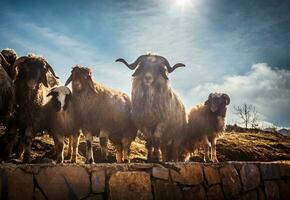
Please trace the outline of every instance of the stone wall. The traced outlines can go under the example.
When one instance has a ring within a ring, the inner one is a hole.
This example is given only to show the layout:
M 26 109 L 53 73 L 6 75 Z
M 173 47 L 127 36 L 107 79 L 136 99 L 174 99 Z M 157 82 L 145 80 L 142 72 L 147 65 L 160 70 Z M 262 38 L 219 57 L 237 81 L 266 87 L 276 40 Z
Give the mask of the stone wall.
M 290 199 L 290 164 L 284 163 L 233 162 L 213 164 L 189 163 L 168 163 L 163 165 L 155 164 L 104 164 L 84 165 L 68 164 L 54 165 L 50 164 L 36 165 L 24 165 L 0 164 L 0 199 L 19 199 L 26 200 L 33 199 L 37 200 L 44 199 L 139 199 L 237 199 Z

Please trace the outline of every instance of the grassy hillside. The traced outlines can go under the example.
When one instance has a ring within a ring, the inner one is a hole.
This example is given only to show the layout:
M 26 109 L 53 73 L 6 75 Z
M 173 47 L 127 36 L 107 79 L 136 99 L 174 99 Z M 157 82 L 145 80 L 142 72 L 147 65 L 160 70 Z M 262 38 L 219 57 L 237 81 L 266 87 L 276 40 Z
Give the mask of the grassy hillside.
M 217 143 L 217 153 L 219 161 L 267 161 L 290 160 L 290 138 L 274 133 L 264 133 L 260 132 L 256 133 L 249 133 L 225 132 L 219 139 Z M 32 149 L 32 157 L 35 162 L 50 162 L 53 157 L 53 140 L 47 135 L 36 137 L 33 142 Z M 144 162 L 146 157 L 145 141 L 138 138 L 132 143 L 131 150 L 131 158 L 132 162 Z M 78 158 L 80 162 L 84 162 L 85 148 L 86 147 L 84 138 L 82 137 L 80 142 Z M 97 137 L 94 140 L 94 148 L 95 160 L 98 162 L 100 155 L 99 143 Z M 115 151 L 112 145 L 109 145 L 109 159 L 111 162 L 115 161 L 114 155 Z M 202 161 L 202 152 L 199 152 L 194 158 L 194 160 Z M 19 162 L 19 160 L 12 160 L 12 162 Z

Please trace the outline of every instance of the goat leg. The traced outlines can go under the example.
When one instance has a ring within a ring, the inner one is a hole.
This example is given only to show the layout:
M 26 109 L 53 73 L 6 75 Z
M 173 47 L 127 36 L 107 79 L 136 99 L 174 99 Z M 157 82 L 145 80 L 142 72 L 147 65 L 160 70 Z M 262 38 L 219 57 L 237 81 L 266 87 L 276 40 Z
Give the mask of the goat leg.
M 69 136 L 68 143 L 68 151 L 66 157 L 66 158 L 70 160 L 72 156 L 72 152 L 73 150 L 72 147 L 73 149 L 72 145 L 73 141 L 73 136 Z
M 213 140 L 212 138 L 211 145 L 211 158 L 212 162 L 217 163 L 218 163 L 218 161 L 216 153 L 216 138 L 214 138 Z
M 91 133 L 92 132 L 85 132 L 84 134 L 86 138 L 87 147 L 86 148 L 86 162 L 87 164 L 91 164 L 94 163 L 93 152 L 92 144 L 93 142 L 93 137 Z
M 104 162 L 108 162 L 108 142 L 109 132 L 103 129 L 101 129 L 99 137 L 100 138 L 101 154 L 101 161 Z
M 24 141 L 25 146 L 24 150 L 23 163 L 30 163 L 31 159 L 31 152 L 32 136 L 32 128 L 29 127 L 25 130 Z
M 122 163 L 122 159 L 123 155 L 122 152 L 122 145 L 116 145 L 116 157 L 117 163 Z
M 125 163 L 129 163 L 129 155 L 131 142 L 130 142 L 129 138 L 124 138 L 123 140 L 122 138 L 122 142 L 123 158 L 123 162 Z
M 57 156 L 57 161 L 55 162 L 59 163 L 63 163 L 64 159 L 64 153 L 63 155 L 64 149 L 64 137 L 60 135 L 57 135 L 56 137 L 55 144 L 56 148 L 57 146 L 56 150 Z
M 79 142 L 79 135 L 74 135 L 72 138 L 72 148 L 73 148 L 71 160 L 72 163 L 76 163 L 77 161 L 78 148 Z

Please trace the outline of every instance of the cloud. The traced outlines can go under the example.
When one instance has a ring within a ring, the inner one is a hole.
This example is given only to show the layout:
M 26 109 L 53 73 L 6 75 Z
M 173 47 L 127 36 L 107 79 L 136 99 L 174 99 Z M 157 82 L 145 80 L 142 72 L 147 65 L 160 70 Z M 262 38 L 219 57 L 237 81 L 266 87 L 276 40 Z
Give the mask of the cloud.
M 271 122 L 279 126 L 289 126 L 290 122 L 290 109 L 289 105 L 290 95 L 290 71 L 270 67 L 267 63 L 260 63 L 252 65 L 250 71 L 243 75 L 229 75 L 222 78 L 222 83 L 209 83 L 201 84 L 191 89 L 189 93 L 189 97 L 194 100 L 193 103 L 203 102 L 207 98 L 208 94 L 214 91 L 224 92 L 230 95 L 231 99 L 231 103 L 228 122 L 233 122 L 236 120 L 234 115 L 232 114 L 231 109 L 233 105 L 238 105 L 245 103 L 253 104 L 259 112 L 263 121 Z
M 156 52 L 166 57 L 171 64 L 181 62 L 185 64 L 186 68 L 179 69 L 170 74 L 171 85 L 183 99 L 187 107 L 204 101 L 212 90 L 226 91 L 232 98 L 232 105 L 245 102 L 254 104 L 262 115 L 263 120 L 289 126 L 289 110 L 288 106 L 289 96 L 289 71 L 275 69 L 265 64 L 258 64 L 251 67 L 251 63 L 266 62 L 279 67 L 289 68 L 289 49 L 287 45 L 289 40 L 289 23 L 290 17 L 286 3 L 275 6 L 268 2 L 266 6 L 261 6 L 265 1 L 255 1 L 250 4 L 227 0 L 214 2 L 208 1 L 192 1 L 192 5 L 183 10 L 176 6 L 175 0 L 147 1 L 128 1 L 84 2 L 59 2 L 47 5 L 28 2 L 16 5 L 8 3 L 0 8 L 3 19 L 0 23 L 0 37 L 3 47 L 15 48 L 19 55 L 23 55 L 32 52 L 45 56 L 60 77 L 62 83 L 66 80 L 73 65 L 80 64 L 92 67 L 96 81 L 118 90 L 130 93 L 130 78 L 132 71 L 114 61 L 117 57 L 122 57 L 131 62 L 148 51 Z M 234 117 L 230 113 L 229 122 L 235 121 Z

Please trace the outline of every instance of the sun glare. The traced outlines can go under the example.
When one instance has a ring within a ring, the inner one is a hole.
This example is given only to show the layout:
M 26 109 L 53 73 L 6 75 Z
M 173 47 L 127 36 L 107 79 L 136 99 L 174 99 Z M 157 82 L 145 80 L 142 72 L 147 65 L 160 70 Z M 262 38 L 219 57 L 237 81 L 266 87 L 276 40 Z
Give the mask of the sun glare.
M 176 4 L 181 7 L 183 7 L 187 6 L 190 2 L 192 0 L 176 0 Z

